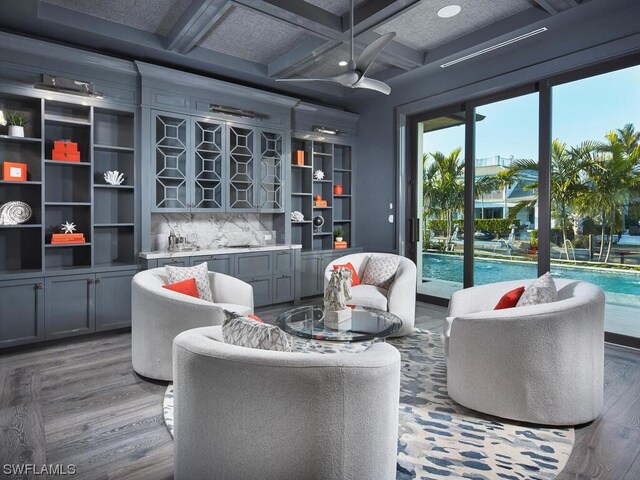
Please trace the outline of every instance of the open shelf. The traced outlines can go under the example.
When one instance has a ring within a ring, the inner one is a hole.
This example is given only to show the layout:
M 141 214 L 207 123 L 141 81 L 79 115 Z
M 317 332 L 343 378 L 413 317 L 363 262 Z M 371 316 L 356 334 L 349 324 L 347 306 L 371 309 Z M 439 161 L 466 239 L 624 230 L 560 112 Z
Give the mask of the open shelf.
M 61 116 L 62 115 L 45 114 L 44 118 L 46 122 L 58 123 L 63 124 L 79 126 L 91 126 L 91 122 L 88 120 L 78 119 Z
M 94 144 L 94 149 L 97 150 L 114 151 L 118 152 L 122 152 L 133 153 L 134 151 L 133 147 L 123 147 L 119 146 L 109 145 Z
M 45 248 L 65 248 L 86 247 L 90 247 L 92 243 L 88 242 L 84 242 L 86 243 L 80 243 L 58 244 L 45 244 Z
M 46 159 L 44 160 L 45 165 L 53 165 L 65 167 L 89 167 L 92 165 L 88 162 L 86 161 L 74 162 L 62 161 Z
M 6 273 L 21 272 L 25 270 L 40 270 L 42 266 L 41 233 L 41 229 L 37 225 L 29 226 L 24 225 L 18 226 L 5 226 L 0 229 L 0 271 Z
M 94 148 L 98 149 L 102 149 L 133 152 L 135 127 L 134 126 L 134 117 L 133 113 L 96 108 L 94 111 Z
M 18 137 L 6 135 L 0 135 L 0 141 L 12 142 L 23 143 L 39 143 L 41 142 L 41 138 L 28 137 Z

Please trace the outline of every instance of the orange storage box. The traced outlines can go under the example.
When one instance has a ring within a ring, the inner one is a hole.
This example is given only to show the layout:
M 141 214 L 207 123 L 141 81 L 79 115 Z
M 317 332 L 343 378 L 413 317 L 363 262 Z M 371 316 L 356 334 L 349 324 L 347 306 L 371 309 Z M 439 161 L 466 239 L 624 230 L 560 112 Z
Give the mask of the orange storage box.
M 72 162 L 80 162 L 80 154 L 77 143 L 64 140 L 60 140 L 58 141 L 54 141 L 54 147 L 52 153 L 52 160 Z

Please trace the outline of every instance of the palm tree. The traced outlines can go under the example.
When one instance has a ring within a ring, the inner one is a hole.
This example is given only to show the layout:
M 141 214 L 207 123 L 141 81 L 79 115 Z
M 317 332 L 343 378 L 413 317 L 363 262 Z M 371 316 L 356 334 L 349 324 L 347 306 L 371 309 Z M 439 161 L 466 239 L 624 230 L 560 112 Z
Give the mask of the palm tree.
M 446 220 L 446 226 L 447 241 L 451 238 L 454 215 L 464 207 L 464 185 L 461 179 L 464 172 L 464 159 L 459 158 L 462 148 L 458 147 L 448 155 L 438 152 L 423 155 L 424 170 L 423 201 L 423 214 L 426 220 L 426 215 L 434 215 L 438 218 Z
M 571 222 L 572 207 L 580 195 L 586 188 L 580 155 L 576 150 L 568 148 L 566 144 L 557 139 L 552 142 L 551 159 L 551 203 L 552 213 L 559 226 L 563 236 L 563 247 L 566 251 L 567 238 L 566 234 L 568 226 Z M 521 159 L 514 162 L 509 169 L 511 174 L 516 178 L 527 171 L 539 172 L 538 162 L 530 159 Z M 538 190 L 539 180 L 522 187 L 527 190 Z M 525 201 L 515 207 L 514 212 L 518 211 L 525 206 L 530 206 L 536 202 Z

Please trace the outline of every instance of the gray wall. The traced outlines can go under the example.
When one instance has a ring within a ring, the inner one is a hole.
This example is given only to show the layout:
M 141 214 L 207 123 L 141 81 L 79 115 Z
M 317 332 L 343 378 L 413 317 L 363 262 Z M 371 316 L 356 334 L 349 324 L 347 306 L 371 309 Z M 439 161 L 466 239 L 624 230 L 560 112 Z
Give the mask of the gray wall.
M 445 69 L 439 68 L 439 62 L 408 73 L 390 82 L 392 93 L 389 97 L 367 92 L 356 92 L 347 107 L 360 114 L 356 145 L 359 174 L 355 177 L 358 242 L 368 251 L 397 251 L 397 219 L 405 213 L 397 208 L 398 158 L 396 151 L 396 123 L 399 113 L 414 113 L 486 95 L 626 54 L 640 51 L 640 3 L 636 0 L 594 0 L 584 5 L 549 18 L 524 30 L 529 31 L 544 26 L 550 30 L 533 38 Z M 395 213 L 396 223 L 389 224 L 387 218 L 390 213 Z M 389 202 L 394 202 L 394 212 L 389 211 Z

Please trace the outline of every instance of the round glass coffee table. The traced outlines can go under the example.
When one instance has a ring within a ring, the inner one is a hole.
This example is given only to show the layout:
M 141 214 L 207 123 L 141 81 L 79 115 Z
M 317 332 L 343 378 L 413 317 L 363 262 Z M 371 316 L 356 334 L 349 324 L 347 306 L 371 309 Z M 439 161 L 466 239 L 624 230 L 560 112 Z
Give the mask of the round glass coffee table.
M 383 339 L 396 332 L 403 326 L 400 318 L 388 312 L 372 308 L 358 307 L 352 311 L 351 319 L 344 324 L 344 328 L 332 329 L 324 326 L 324 307 L 319 305 L 312 305 L 291 309 L 279 315 L 276 323 L 279 328 L 292 335 L 303 338 L 327 341 L 346 342 L 358 342 L 376 339 Z

